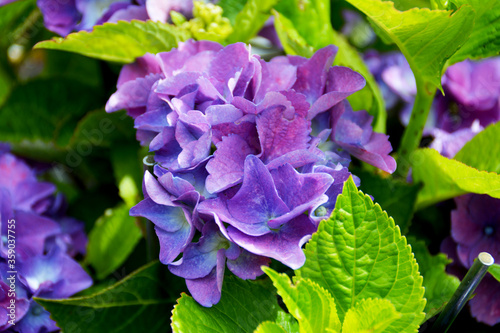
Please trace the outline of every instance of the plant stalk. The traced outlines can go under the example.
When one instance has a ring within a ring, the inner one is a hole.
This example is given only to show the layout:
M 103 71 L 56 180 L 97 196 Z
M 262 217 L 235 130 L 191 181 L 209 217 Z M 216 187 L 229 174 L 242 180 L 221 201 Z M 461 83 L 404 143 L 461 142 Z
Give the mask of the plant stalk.
M 400 176 L 406 178 L 411 165 L 411 160 L 412 154 L 419 146 L 422 136 L 424 127 L 428 117 L 429 113 L 436 91 L 435 87 L 431 87 L 421 80 L 416 78 L 417 88 L 417 93 L 409 122 L 404 132 L 398 152 L 397 161 L 398 168 L 396 172 Z

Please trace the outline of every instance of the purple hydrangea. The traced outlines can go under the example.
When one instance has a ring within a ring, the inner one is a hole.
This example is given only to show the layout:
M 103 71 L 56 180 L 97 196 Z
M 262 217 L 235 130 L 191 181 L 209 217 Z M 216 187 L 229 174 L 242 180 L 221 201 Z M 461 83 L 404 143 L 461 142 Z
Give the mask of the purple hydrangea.
M 309 59 L 297 56 L 281 56 L 267 62 L 252 54 L 245 44 L 239 43 L 225 46 L 206 41 L 189 41 L 172 50 L 154 55 L 148 54 L 122 69 L 115 92 L 105 106 L 108 112 L 124 109 L 134 118 L 138 140 L 155 154 L 156 165 L 153 172 L 146 172 L 143 185 L 145 198 L 131 210 L 131 215 L 145 217 L 154 223 L 160 242 L 160 259 L 174 274 L 184 277 L 192 296 L 204 306 L 211 306 L 219 301 L 225 267 L 241 278 L 252 279 L 261 274 L 260 266 L 265 265 L 273 258 L 295 269 L 303 265 L 305 258 L 301 247 L 316 230 L 319 220 L 331 212 L 343 183 L 350 175 L 348 168 L 352 156 L 392 173 L 396 167 L 394 159 L 387 154 L 392 150 L 387 136 L 372 131 L 371 124 L 373 117 L 364 111 L 353 112 L 345 98 L 364 87 L 365 82 L 362 76 L 348 68 L 332 66 L 337 49 L 332 45 L 319 50 Z
M 500 120 L 500 56 L 479 61 L 466 60 L 449 67 L 442 78 L 442 83 L 445 97 L 439 91 L 436 95 L 423 134 L 432 136 L 434 139 L 430 146 L 438 151 L 444 156 L 452 158 L 471 138 L 485 127 Z M 372 72 L 380 83 L 388 106 L 394 106 L 399 100 L 405 103 L 400 115 L 402 123 L 407 124 L 410 117 L 416 90 L 413 74 L 403 55 L 399 53 L 391 53 L 380 55 L 375 52 L 369 52 L 366 58 Z
M 0 331 L 8 329 L 15 332 L 29 332 L 52 331 L 58 329 L 48 312 L 31 299 L 34 297 L 57 298 L 66 298 L 92 285 L 92 279 L 72 257 L 78 254 L 84 254 L 87 240 L 84 231 L 84 223 L 64 216 L 65 205 L 63 197 L 55 193 L 55 186 L 49 183 L 38 181 L 34 170 L 26 163 L 8 152 L 8 149 L 0 149 L 0 323 Z M 11 306 L 13 299 L 15 303 L 15 317 Z M 15 297 L 11 293 L 15 285 Z M 15 244 L 10 236 L 15 235 Z
M 486 195 L 468 194 L 455 198 L 456 208 L 451 214 L 451 236 L 442 243 L 441 250 L 450 256 L 454 261 L 450 268 L 450 272 L 462 278 L 480 252 L 489 252 L 498 263 L 500 259 L 500 200 Z M 480 284 L 476 290 L 474 298 L 469 302 L 471 313 L 478 321 L 491 325 L 500 324 L 500 284 L 492 277 L 488 275 Z

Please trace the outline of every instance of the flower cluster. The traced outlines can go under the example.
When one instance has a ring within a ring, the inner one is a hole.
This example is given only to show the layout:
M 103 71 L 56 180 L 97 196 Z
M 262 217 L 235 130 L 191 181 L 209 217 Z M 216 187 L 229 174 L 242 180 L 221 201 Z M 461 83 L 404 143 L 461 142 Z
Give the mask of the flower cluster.
M 131 210 L 131 215 L 145 217 L 153 222 L 160 241 L 160 259 L 175 274 L 184 278 L 193 297 L 203 306 L 211 306 L 219 301 L 225 266 L 242 279 L 252 279 L 263 273 L 260 268 L 273 258 L 294 269 L 303 265 L 305 258 L 301 247 L 315 231 L 320 220 L 330 213 L 344 182 L 350 175 L 348 167 L 352 155 L 387 172 L 393 172 L 396 167 L 394 159 L 388 155 L 392 148 L 386 135 L 373 132 L 371 127 L 372 117 L 364 111 L 353 112 L 345 98 L 365 86 L 364 77 L 348 68 L 331 66 L 336 53 L 336 46 L 329 46 L 319 50 L 309 59 L 297 56 L 282 56 L 266 62 L 251 53 L 245 44 L 239 43 L 224 47 L 214 42 L 188 41 L 175 49 L 155 55 L 148 54 L 122 69 L 115 92 L 105 106 L 108 113 L 125 108 L 134 119 L 138 140 L 155 154 L 156 165 L 153 174 L 146 172 L 143 185 L 145 199 Z
M 452 157 L 476 134 L 488 125 L 500 121 L 500 56 L 479 61 L 466 60 L 449 67 L 442 78 L 444 97 L 440 92 L 436 94 L 427 123 L 424 130 L 424 134 L 434 137 L 431 147 L 439 151 L 443 156 Z M 381 55 L 373 52 L 367 54 L 366 58 L 371 70 L 381 84 L 388 106 L 394 106 L 399 98 L 406 104 L 401 113 L 401 119 L 404 124 L 408 123 L 416 90 L 413 74 L 403 55 L 397 52 Z
M 448 254 L 454 261 L 450 268 L 450 272 L 462 278 L 480 252 L 488 252 L 494 257 L 495 261 L 500 261 L 500 200 L 486 195 L 468 194 L 455 198 L 456 208 L 451 214 L 451 236 L 443 241 L 441 251 Z M 469 303 L 472 316 L 479 321 L 491 325 L 500 324 L 500 284 L 491 276 L 487 274 L 476 290 L 476 294 Z
M 24 162 L 8 152 L 6 147 L 2 146 L 0 150 L 0 318 L 0 331 L 7 330 L 11 332 L 43 332 L 58 330 L 53 320 L 49 318 L 50 314 L 34 301 L 31 297 L 56 298 L 66 298 L 92 285 L 92 279 L 72 257 L 84 253 L 87 241 L 82 223 L 64 215 L 65 207 L 63 196 L 54 194 L 56 188 L 50 183 L 38 181 L 35 172 Z

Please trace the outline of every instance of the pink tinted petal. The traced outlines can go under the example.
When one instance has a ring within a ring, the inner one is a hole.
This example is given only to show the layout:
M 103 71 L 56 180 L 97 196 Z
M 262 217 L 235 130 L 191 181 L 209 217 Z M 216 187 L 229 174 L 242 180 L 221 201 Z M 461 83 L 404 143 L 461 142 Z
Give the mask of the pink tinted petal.
M 306 149 L 310 140 L 311 124 L 305 117 L 308 107 L 303 95 L 290 93 L 286 96 L 280 93 L 270 92 L 266 97 L 261 106 L 263 110 L 259 115 L 256 120 L 262 152 L 261 158 L 266 164 L 274 159 L 294 150 Z
M 316 100 L 312 105 L 308 115 L 308 119 L 312 119 L 319 113 L 324 112 L 343 100 L 350 95 L 362 89 L 366 83 L 365 79 L 358 73 L 345 67 L 336 66 L 329 69 L 326 84 L 325 93 Z

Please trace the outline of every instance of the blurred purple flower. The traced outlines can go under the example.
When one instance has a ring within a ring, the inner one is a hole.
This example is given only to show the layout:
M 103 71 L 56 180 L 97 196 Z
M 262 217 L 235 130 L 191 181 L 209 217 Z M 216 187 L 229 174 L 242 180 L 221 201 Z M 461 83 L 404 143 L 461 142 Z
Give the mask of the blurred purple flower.
M 468 194 L 455 198 L 456 208 L 451 214 L 452 225 L 451 236 L 444 240 L 441 246 L 441 250 L 454 260 L 453 264 L 447 267 L 450 273 L 462 278 L 480 252 L 488 252 L 494 257 L 495 261 L 500 261 L 500 200 L 487 195 Z M 469 302 L 471 313 L 478 321 L 493 325 L 500 323 L 500 283 L 490 276 L 486 276 L 476 290 L 474 298 Z
M 423 134 L 435 137 L 431 147 L 437 150 L 443 155 L 451 158 L 476 134 L 490 124 L 500 121 L 500 57 L 476 61 L 466 60 L 449 67 L 441 79 L 445 96 L 438 92 L 435 98 Z M 365 57 L 370 69 L 380 84 L 388 107 L 394 106 L 399 100 L 405 103 L 400 114 L 402 124 L 408 124 L 411 113 L 416 87 L 413 75 L 409 66 L 404 57 L 401 53 L 395 53 L 379 54 L 374 51 L 369 51 Z M 386 92 L 389 87 L 390 93 Z
M 159 21 L 165 23 L 170 20 L 170 11 L 173 10 L 179 12 L 188 18 L 192 16 L 193 6 L 193 0 L 63 0 L 37 0 L 37 4 L 43 16 L 44 24 L 47 29 L 60 35 L 65 36 L 74 31 L 78 31 L 85 30 L 90 31 L 96 25 L 100 25 L 107 22 L 115 23 L 120 20 L 129 21 L 134 19 L 144 21 L 148 20 Z M 0 0 L 0 6 L 3 6 L 16 0 Z
M 391 173 L 395 168 L 394 159 L 388 155 L 391 149 L 387 136 L 373 132 L 371 127 L 372 117 L 365 112 L 352 112 L 345 98 L 364 87 L 365 82 L 361 75 L 345 67 L 332 66 L 336 51 L 335 45 L 318 50 L 310 59 L 297 56 L 279 56 L 268 62 L 253 54 L 244 43 L 225 46 L 206 41 L 187 41 L 171 51 L 142 57 L 122 69 L 115 93 L 111 96 L 106 106 L 108 112 L 125 109 L 134 119 L 138 140 L 155 154 L 154 175 L 148 172 L 144 176 L 144 200 L 131 209 L 131 215 L 145 217 L 153 222 L 160 241 L 160 261 L 169 265 L 171 272 L 185 278 L 191 294 L 201 305 L 210 306 L 219 301 L 225 264 L 239 278 L 254 278 L 262 273 L 259 267 L 273 258 L 295 269 L 303 265 L 305 258 L 302 247 L 316 230 L 319 220 L 331 212 L 344 181 L 349 177 L 350 154 Z M 199 234 L 203 236 L 193 244 Z M 182 258 L 174 262 L 181 253 Z
M 38 181 L 34 169 L 20 159 L 9 153 L 7 148 L 0 150 L 0 331 L 12 327 L 12 317 L 8 317 L 11 298 L 7 292 L 12 280 L 16 283 L 16 300 L 15 332 L 26 332 L 52 331 L 58 329 L 48 312 L 31 300 L 35 296 L 50 298 L 65 298 L 92 285 L 92 279 L 71 256 L 85 253 L 87 239 L 85 235 L 83 223 L 65 216 L 65 204 L 61 195 L 55 195 L 55 186 L 49 183 Z M 15 253 L 9 246 L 11 242 L 9 230 L 15 231 Z M 10 266 L 14 257 L 16 273 L 8 273 L 14 270 Z

